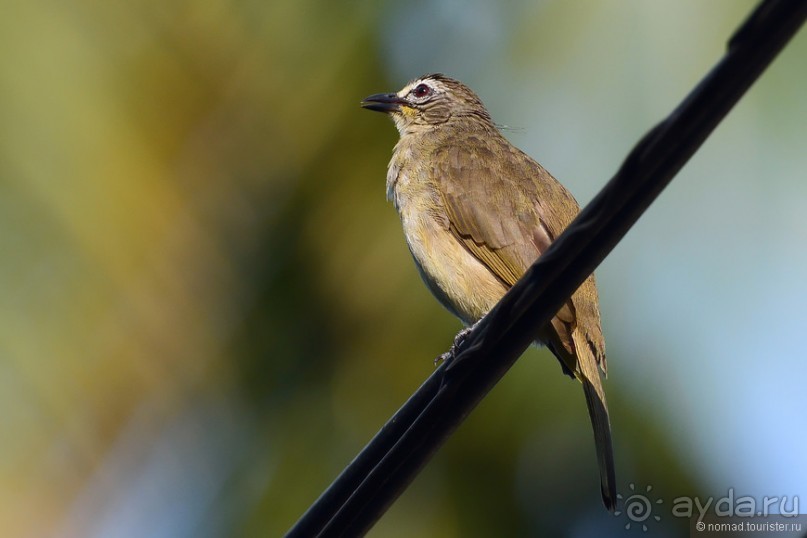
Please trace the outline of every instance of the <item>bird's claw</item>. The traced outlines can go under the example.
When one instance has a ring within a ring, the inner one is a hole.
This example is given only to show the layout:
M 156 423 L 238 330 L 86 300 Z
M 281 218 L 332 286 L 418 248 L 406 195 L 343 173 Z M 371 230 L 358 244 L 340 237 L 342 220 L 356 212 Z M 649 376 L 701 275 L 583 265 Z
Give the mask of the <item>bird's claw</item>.
M 454 356 L 454 347 L 452 344 L 452 348 L 448 351 L 443 353 L 434 359 L 434 365 L 435 367 L 439 366 L 443 362 L 447 361 Z
M 453 343 L 448 351 L 440 355 L 434 359 L 434 365 L 438 366 L 442 363 L 454 358 L 461 350 L 469 333 L 470 333 L 474 326 L 465 328 L 458 332 L 454 339 Z

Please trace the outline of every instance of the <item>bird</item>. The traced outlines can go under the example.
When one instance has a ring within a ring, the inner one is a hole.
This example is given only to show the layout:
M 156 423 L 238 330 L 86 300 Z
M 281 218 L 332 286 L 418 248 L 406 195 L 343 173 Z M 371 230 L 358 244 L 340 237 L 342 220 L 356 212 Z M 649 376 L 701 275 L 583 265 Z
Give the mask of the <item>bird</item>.
M 439 302 L 469 327 L 482 318 L 574 219 L 580 209 L 571 193 L 536 161 L 510 143 L 502 134 L 479 97 L 465 84 L 438 72 L 414 79 L 396 93 L 371 94 L 360 103 L 363 108 L 390 115 L 400 135 L 385 175 L 387 196 L 400 216 L 406 241 L 422 279 Z M 600 472 L 602 499 L 608 511 L 616 509 L 615 475 L 610 419 L 600 371 L 608 375 L 595 279 L 593 274 L 587 278 L 545 327 L 539 329 L 536 343 L 547 347 L 558 359 L 564 373 L 582 382 L 593 431 Z

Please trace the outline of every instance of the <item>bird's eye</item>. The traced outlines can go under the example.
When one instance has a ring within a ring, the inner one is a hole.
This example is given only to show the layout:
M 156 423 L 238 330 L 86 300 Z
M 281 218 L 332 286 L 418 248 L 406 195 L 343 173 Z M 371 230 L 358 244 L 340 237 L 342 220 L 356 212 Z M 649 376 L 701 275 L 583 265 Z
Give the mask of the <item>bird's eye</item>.
M 413 96 L 417 98 L 423 98 L 429 96 L 432 92 L 432 88 L 426 84 L 421 83 L 412 92 Z

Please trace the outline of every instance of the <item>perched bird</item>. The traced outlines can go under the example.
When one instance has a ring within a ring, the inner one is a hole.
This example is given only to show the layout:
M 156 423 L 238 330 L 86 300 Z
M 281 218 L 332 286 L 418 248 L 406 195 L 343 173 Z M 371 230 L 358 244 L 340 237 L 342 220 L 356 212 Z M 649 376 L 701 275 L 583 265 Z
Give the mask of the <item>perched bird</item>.
M 571 194 L 537 162 L 508 142 L 501 134 L 478 96 L 463 83 L 441 74 L 429 74 L 412 81 L 397 93 L 374 94 L 361 101 L 364 108 L 390 114 L 400 134 L 387 172 L 386 193 L 400 215 L 406 240 L 421 276 L 437 299 L 468 326 L 482 318 L 576 216 L 580 208 Z M 603 502 L 610 511 L 615 508 L 616 498 L 613 454 L 608 409 L 599 370 L 606 374 L 606 359 L 594 275 L 589 276 L 544 329 L 539 330 L 538 344 L 546 345 L 559 360 L 564 372 L 582 382 L 594 433 L 600 471 Z

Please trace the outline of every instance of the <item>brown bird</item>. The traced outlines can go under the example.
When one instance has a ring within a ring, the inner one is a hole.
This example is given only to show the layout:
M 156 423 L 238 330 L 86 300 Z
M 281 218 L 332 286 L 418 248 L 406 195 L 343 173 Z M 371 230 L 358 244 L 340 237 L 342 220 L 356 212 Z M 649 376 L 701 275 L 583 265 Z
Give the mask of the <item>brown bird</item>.
M 397 93 L 369 95 L 361 104 L 365 108 L 390 114 L 400 134 L 387 172 L 387 195 L 400 214 L 406 239 L 423 280 L 438 300 L 468 326 L 482 318 L 576 216 L 580 208 L 571 194 L 537 162 L 508 142 L 501 134 L 478 96 L 464 84 L 441 74 L 429 74 L 412 81 Z M 547 346 L 559 360 L 564 372 L 582 381 L 594 433 L 601 478 L 602 497 L 607 508 L 613 511 L 616 501 L 613 455 L 608 409 L 599 370 L 606 374 L 606 359 L 594 275 L 589 276 L 545 328 L 539 330 L 539 343 Z

